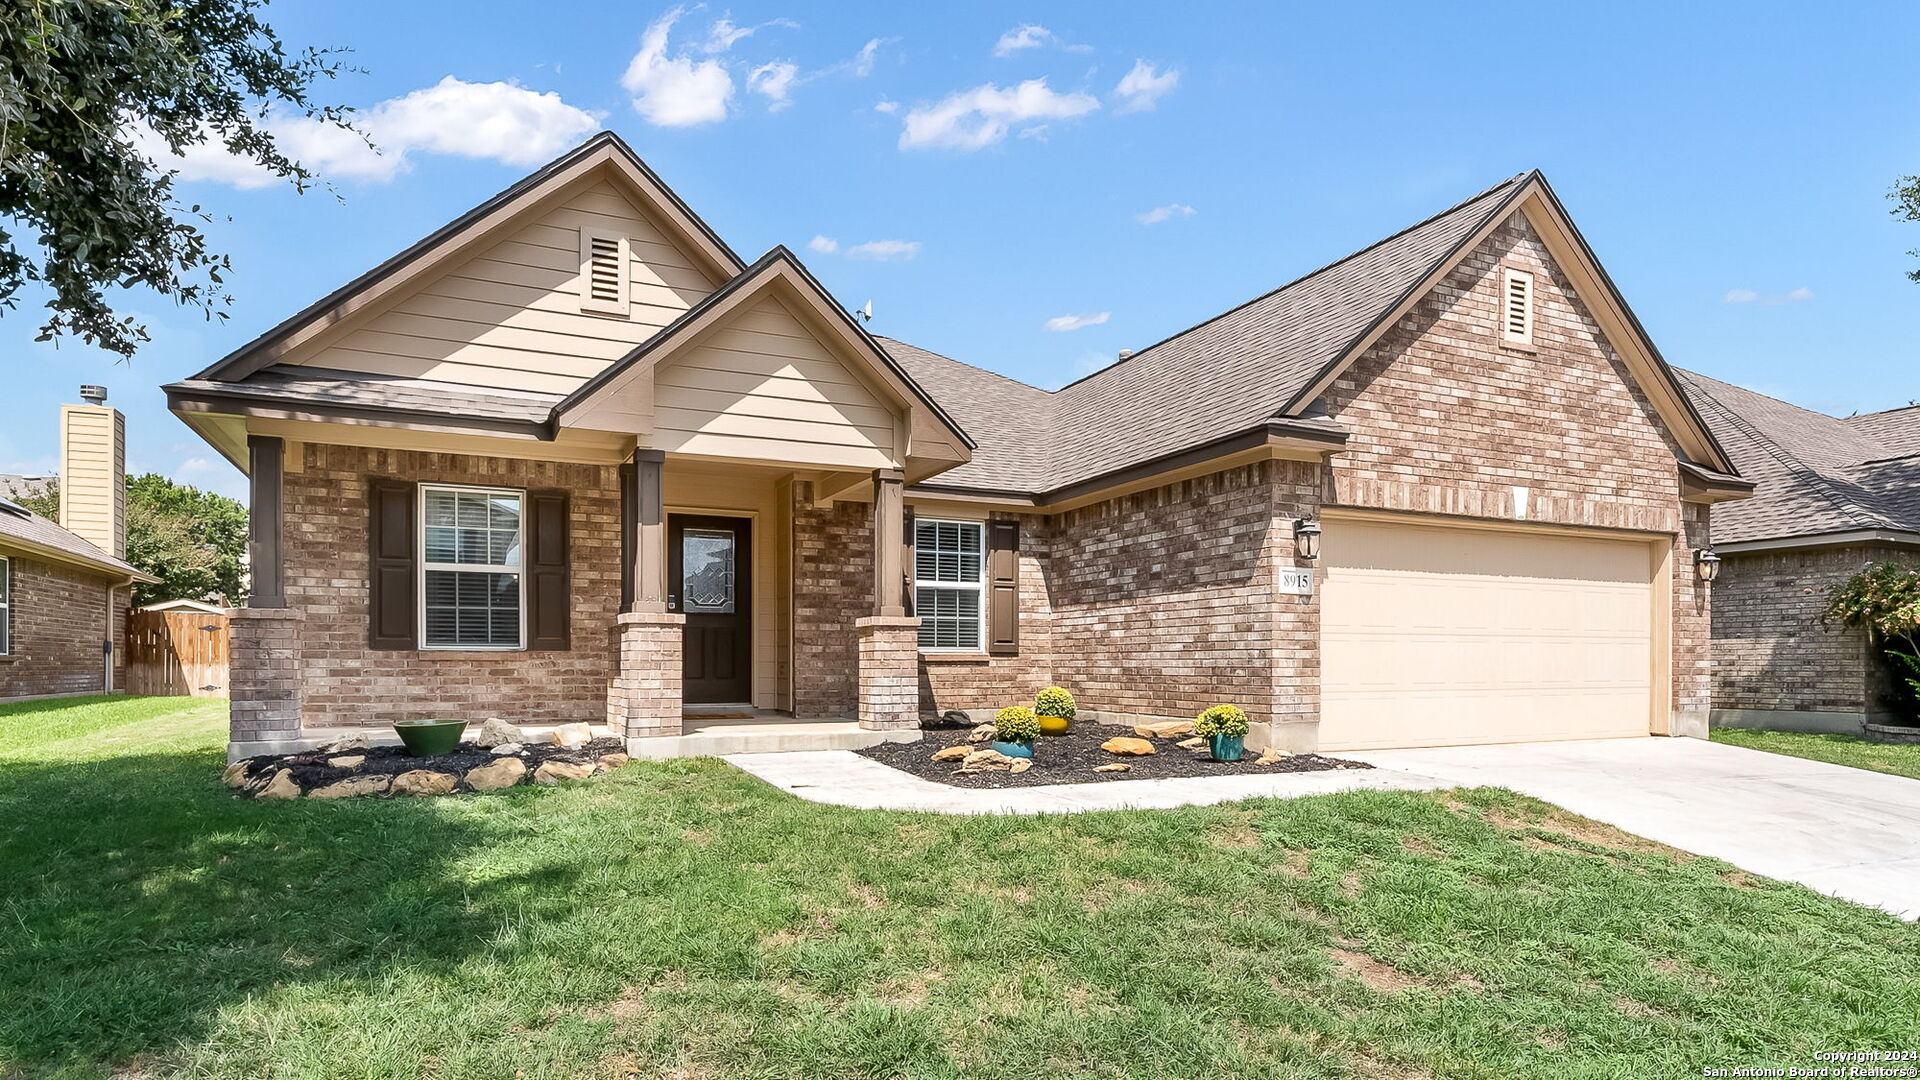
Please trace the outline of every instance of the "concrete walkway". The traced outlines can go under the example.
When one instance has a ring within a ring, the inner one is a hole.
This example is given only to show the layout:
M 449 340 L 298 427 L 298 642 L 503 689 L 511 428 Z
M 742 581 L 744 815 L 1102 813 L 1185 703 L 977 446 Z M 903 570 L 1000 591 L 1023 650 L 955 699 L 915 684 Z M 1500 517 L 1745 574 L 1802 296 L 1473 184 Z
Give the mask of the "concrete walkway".
M 1437 778 L 1449 786 L 1497 786 L 1516 790 L 1670 846 L 1719 859 L 1753 873 L 1804 884 L 1817 891 L 1878 907 L 1911 920 L 1920 915 L 1920 781 L 1686 738 L 1633 739 L 1340 753 L 1385 768 Z
M 1361 789 L 1390 790 L 1428 790 L 1449 785 L 1436 779 L 1385 769 L 1329 771 L 1309 773 L 1250 773 L 1244 776 L 1116 781 L 994 790 L 957 788 L 921 779 L 846 750 L 727 755 L 726 761 L 798 797 L 816 802 L 865 809 L 913 810 L 965 815 L 1058 813 L 1131 808 L 1163 808 L 1209 804 L 1253 797 L 1289 798 Z

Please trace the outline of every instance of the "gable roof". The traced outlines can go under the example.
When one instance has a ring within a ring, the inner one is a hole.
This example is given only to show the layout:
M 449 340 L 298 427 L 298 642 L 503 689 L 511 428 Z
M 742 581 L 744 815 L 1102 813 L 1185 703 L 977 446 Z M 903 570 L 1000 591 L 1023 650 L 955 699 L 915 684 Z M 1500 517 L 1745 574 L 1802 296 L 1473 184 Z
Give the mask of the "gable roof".
M 138 570 L 123 560 L 115 558 L 73 533 L 9 500 L 0 499 L 0 556 L 21 552 L 87 568 L 109 576 L 133 578 L 140 581 L 153 582 L 157 579 Z
M 346 315 L 386 295 L 400 280 L 472 250 L 477 241 L 527 208 L 596 170 L 611 169 L 639 190 L 645 201 L 656 207 L 722 279 L 739 274 L 746 266 L 737 254 L 613 132 L 603 130 L 370 270 L 314 302 L 190 378 L 223 381 L 239 380 L 274 362 L 293 345 Z
M 1716 507 L 1711 523 L 1715 545 L 1813 538 L 1865 531 L 1920 533 L 1920 453 L 1902 453 L 1898 446 L 1879 437 L 1891 426 L 1896 435 L 1906 435 L 1909 418 L 1891 419 L 1894 413 L 1868 414 L 1883 420 L 1860 425 L 1861 417 L 1842 420 L 1693 372 L 1679 371 L 1682 383 L 1745 477 L 1758 483 L 1752 499 Z
M 1843 422 L 1851 428 L 1876 441 L 1893 457 L 1920 453 L 1920 403 L 1875 413 L 1859 414 L 1845 418 Z

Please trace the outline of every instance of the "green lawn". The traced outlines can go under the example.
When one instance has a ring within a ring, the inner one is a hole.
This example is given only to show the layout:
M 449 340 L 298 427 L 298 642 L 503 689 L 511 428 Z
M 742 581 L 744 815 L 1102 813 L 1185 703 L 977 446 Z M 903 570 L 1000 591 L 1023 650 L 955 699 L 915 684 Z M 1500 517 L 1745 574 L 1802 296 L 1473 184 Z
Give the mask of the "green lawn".
M 1726 728 L 1715 728 L 1710 735 L 1713 741 L 1765 751 L 1920 779 L 1920 744 L 1893 744 L 1872 742 L 1855 736 Z
M 1181 810 L 992 820 L 841 810 L 798 801 L 713 760 L 633 765 L 583 785 L 434 800 L 270 803 L 236 800 L 218 785 L 222 705 L 179 698 L 0 707 L 0 1076 L 273 1078 L 810 1077 L 1312 1077 L 1487 1078 L 1699 1076 L 1704 1066 L 1812 1065 L 1816 1049 L 1920 1047 L 1920 929 L 1879 913 L 1684 857 L 1504 791 L 1359 794 Z

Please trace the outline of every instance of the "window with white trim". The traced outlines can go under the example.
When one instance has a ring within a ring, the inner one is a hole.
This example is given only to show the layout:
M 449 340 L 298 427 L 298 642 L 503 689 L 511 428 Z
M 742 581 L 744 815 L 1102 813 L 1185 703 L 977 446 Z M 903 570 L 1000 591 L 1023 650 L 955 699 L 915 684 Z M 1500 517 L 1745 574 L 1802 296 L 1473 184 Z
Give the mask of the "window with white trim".
M 0 557 L 0 655 L 11 655 L 10 625 L 11 605 L 11 561 L 5 557 Z
M 524 492 L 518 490 L 421 484 L 420 643 L 425 649 L 521 649 L 525 642 L 525 581 L 523 572 Z
M 1530 272 L 1506 266 L 1502 276 L 1502 336 L 1506 342 L 1524 345 L 1531 345 L 1534 317 L 1533 276 Z
M 610 231 L 582 228 L 580 236 L 581 282 L 581 307 L 583 311 L 627 316 L 629 312 L 628 295 L 628 275 L 629 245 L 626 237 Z
M 914 543 L 915 614 L 920 617 L 919 646 L 924 650 L 978 652 L 984 650 L 985 603 L 985 548 L 984 523 L 978 522 L 916 519 Z

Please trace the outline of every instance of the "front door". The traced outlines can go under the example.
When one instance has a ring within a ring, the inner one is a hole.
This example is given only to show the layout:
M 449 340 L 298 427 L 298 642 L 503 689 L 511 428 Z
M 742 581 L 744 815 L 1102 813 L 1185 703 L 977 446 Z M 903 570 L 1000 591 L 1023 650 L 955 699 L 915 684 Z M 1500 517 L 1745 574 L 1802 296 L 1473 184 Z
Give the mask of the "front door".
M 751 700 L 750 548 L 750 520 L 746 518 L 674 514 L 669 516 L 669 610 L 685 614 L 683 650 L 683 700 L 690 704 L 745 703 Z

